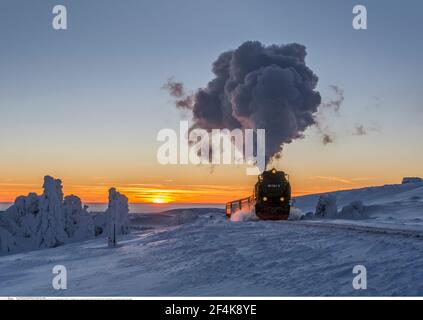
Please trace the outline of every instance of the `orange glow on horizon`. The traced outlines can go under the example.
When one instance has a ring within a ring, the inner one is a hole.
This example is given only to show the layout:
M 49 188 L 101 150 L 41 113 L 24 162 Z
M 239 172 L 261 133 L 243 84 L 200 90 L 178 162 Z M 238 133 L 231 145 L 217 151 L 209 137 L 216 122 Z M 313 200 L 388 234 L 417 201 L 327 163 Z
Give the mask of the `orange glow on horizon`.
M 184 204 L 194 203 L 203 204 L 219 204 L 247 197 L 252 195 L 254 186 L 257 180 L 257 176 L 247 176 L 242 168 L 224 171 L 217 170 L 212 174 L 199 168 L 187 168 L 172 171 L 171 168 L 164 168 L 158 174 L 152 169 L 150 177 L 147 172 L 133 177 L 126 173 L 108 178 L 103 175 L 93 176 L 85 175 L 77 176 L 60 173 L 52 173 L 53 176 L 62 178 L 63 191 L 64 195 L 78 195 L 84 203 L 108 203 L 108 191 L 110 187 L 115 187 L 120 192 L 128 197 L 130 203 L 169 204 L 167 203 Z M 297 172 L 293 169 L 287 168 L 291 178 L 292 196 L 296 197 L 309 194 L 323 193 L 341 190 L 346 190 L 392 183 L 400 183 L 400 177 L 375 177 L 372 173 L 360 172 L 356 175 L 343 175 L 339 172 L 319 172 L 319 176 L 312 172 Z M 43 173 L 28 178 L 8 176 L 0 179 L 0 202 L 13 202 L 19 195 L 26 195 L 31 192 L 42 193 Z M 136 182 L 141 181 L 145 183 Z
M 252 192 L 252 186 L 220 186 L 198 185 L 174 186 L 152 185 L 123 185 L 115 184 L 116 189 L 123 194 L 127 196 L 130 203 L 152 203 L 156 204 L 179 203 L 213 203 L 220 204 L 231 200 L 249 196 Z M 63 192 L 65 196 L 73 194 L 79 196 L 84 203 L 105 203 L 109 200 L 107 199 L 109 186 L 95 185 L 70 185 L 63 182 Z M 43 191 L 40 185 L 31 184 L 15 186 L 8 184 L 0 184 L 0 202 L 13 202 L 19 196 L 34 192 L 40 195 Z
M 197 203 L 220 204 L 252 195 L 253 185 L 248 186 L 223 186 L 201 185 L 174 186 L 150 185 L 140 185 L 122 186 L 116 185 L 117 190 L 127 196 L 130 203 L 148 203 L 157 204 L 180 203 Z M 64 185 L 64 195 L 74 194 L 80 197 L 84 203 L 105 203 L 108 201 L 107 196 L 108 186 L 96 186 Z M 26 195 L 30 192 L 42 193 L 42 188 L 34 185 L 8 186 L 0 183 L 0 202 L 13 202 L 18 195 Z M 367 185 L 329 185 L 317 184 L 311 188 L 300 189 L 293 186 L 293 197 L 310 194 L 321 193 L 359 188 Z

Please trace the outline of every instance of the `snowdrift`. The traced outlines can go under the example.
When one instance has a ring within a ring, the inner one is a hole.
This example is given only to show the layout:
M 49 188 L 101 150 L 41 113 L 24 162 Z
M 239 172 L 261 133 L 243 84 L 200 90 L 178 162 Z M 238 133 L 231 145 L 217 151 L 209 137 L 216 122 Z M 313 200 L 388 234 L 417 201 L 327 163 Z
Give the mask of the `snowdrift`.
M 295 206 L 299 208 L 304 212 L 316 212 L 316 207 L 320 198 L 329 195 L 336 198 L 337 209 L 342 211 L 342 208 L 351 204 L 357 201 L 361 202 L 365 207 L 365 211 L 371 212 L 377 207 L 384 207 L 394 205 L 400 206 L 412 202 L 419 203 L 423 198 L 423 182 L 419 182 L 415 180 L 415 182 L 387 185 L 348 190 L 338 191 L 322 194 L 313 194 L 294 198 Z
M 66 243 L 84 240 L 104 234 L 108 223 L 113 219 L 119 224 L 118 234 L 124 234 L 129 232 L 128 213 L 128 199 L 112 188 L 110 192 L 109 208 L 106 212 L 106 217 L 112 217 L 107 219 L 97 219 L 87 211 L 88 207 L 82 205 L 81 199 L 74 195 L 64 196 L 62 190 L 62 181 L 46 175 L 44 179 L 43 194 L 39 196 L 35 193 L 31 193 L 26 196 L 21 196 L 16 199 L 13 205 L 0 215 L 0 253 L 7 253 L 61 246 Z

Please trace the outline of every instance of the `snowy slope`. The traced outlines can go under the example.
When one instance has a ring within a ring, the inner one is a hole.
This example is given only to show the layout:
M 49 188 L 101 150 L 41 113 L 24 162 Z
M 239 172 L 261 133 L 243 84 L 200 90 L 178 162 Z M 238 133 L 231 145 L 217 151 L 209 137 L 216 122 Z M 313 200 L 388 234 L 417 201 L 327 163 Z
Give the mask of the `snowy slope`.
M 361 296 L 388 295 L 423 296 L 423 233 L 422 220 L 423 185 L 411 184 L 337 192 L 339 207 L 358 199 L 363 200 L 370 217 L 364 220 L 328 220 L 318 219 L 295 221 L 255 221 L 233 222 L 225 218 L 223 209 L 198 209 L 174 210 L 159 214 L 144 214 L 132 215 L 131 220 L 133 231 L 131 235 L 121 236 L 119 248 L 108 249 L 105 239 L 95 239 L 54 248 L 0 257 L 0 295 L 106 296 L 286 296 L 357 295 Z M 68 290 L 55 291 L 51 285 L 53 275 L 50 270 L 57 264 L 66 265 L 68 273 Z M 359 264 L 366 265 L 368 276 L 368 289 L 357 291 L 352 288 L 353 267 Z M 304 211 L 311 210 L 317 204 L 318 196 L 296 198 L 296 206 Z
M 363 201 L 367 205 L 385 204 L 397 201 L 401 202 L 414 201 L 423 201 L 423 183 L 409 183 L 405 184 L 398 184 L 388 185 L 341 191 L 331 192 L 331 194 L 335 195 L 337 198 L 338 205 L 345 205 L 352 201 L 359 200 Z M 302 196 L 295 199 L 297 208 L 298 207 L 305 211 L 314 211 L 318 198 L 322 194 L 314 194 L 312 195 Z
M 357 221 L 345 221 L 341 220 L 329 221 L 332 223 L 345 223 L 357 225 L 365 225 L 377 227 L 396 228 L 416 230 L 423 230 L 423 183 L 406 183 L 408 184 L 389 185 L 351 190 L 334 192 L 330 194 L 337 196 L 336 197 L 339 210 L 350 203 L 357 200 L 362 201 L 365 206 L 365 212 L 368 216 L 368 219 Z M 295 206 L 301 209 L 304 213 L 314 211 L 320 194 L 297 197 L 295 200 Z

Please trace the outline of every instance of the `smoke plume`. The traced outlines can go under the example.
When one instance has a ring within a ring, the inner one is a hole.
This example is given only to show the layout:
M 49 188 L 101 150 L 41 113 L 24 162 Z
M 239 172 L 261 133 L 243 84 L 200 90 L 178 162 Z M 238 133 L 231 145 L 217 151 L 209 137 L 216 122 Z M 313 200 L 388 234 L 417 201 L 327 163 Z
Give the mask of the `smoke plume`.
M 162 88 L 168 91 L 171 96 L 175 98 L 175 106 L 179 109 L 183 110 L 188 109 L 192 109 L 193 103 L 193 96 L 187 93 L 182 82 L 179 82 L 175 81 L 172 77 L 170 78 L 169 78 L 166 84 L 164 84 Z
M 335 112 L 339 112 L 343 103 L 345 98 L 344 95 L 344 90 L 335 85 L 331 85 L 330 87 L 331 89 L 334 93 L 335 94 L 335 98 L 332 98 L 330 99 L 326 102 L 322 103 L 322 106 L 326 108 L 332 108 Z
M 322 102 L 321 107 L 314 117 L 315 117 L 316 126 L 319 134 L 321 135 L 321 140 L 324 146 L 333 143 L 335 139 L 335 133 L 331 130 L 327 120 L 327 113 L 333 112 L 338 116 L 344 100 L 344 90 L 335 85 L 330 85 L 329 87 L 335 96 Z
M 326 145 L 332 143 L 333 143 L 333 137 L 330 135 L 326 133 L 324 134 L 323 135 L 322 141 L 324 145 Z
M 357 125 L 355 128 L 355 130 L 353 134 L 353 135 L 362 136 L 366 135 L 367 133 L 367 131 L 365 127 L 363 126 L 365 125 Z
M 295 43 L 284 45 L 274 45 L 266 46 L 257 41 L 249 41 L 244 43 L 236 49 L 222 53 L 213 64 L 212 70 L 215 76 L 205 88 L 201 88 L 193 95 L 186 94 L 182 83 L 174 82 L 170 80 L 165 86 L 173 97 L 178 108 L 192 109 L 193 123 L 192 128 L 213 129 L 266 129 L 266 162 L 279 153 L 284 145 L 302 137 L 305 130 L 316 122 L 314 116 L 321 101 L 321 97 L 316 88 L 318 77 L 306 66 L 305 59 L 307 54 L 305 46 Z

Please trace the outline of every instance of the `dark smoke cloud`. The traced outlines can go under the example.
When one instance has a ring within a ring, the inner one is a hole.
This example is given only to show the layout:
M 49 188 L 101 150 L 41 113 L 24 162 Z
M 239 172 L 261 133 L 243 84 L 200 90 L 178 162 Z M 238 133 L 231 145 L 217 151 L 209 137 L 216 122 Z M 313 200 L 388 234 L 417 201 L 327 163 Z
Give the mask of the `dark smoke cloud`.
M 202 128 L 207 130 L 228 128 L 229 129 L 266 129 L 266 162 L 280 152 L 283 145 L 303 137 L 303 132 L 310 126 L 315 124 L 315 114 L 321 102 L 321 95 L 315 90 L 319 78 L 305 64 L 306 48 L 301 44 L 275 45 L 266 46 L 257 41 L 247 41 L 236 49 L 222 53 L 213 64 L 214 77 L 205 88 L 201 88 L 189 99 L 192 104 L 193 122 L 192 128 Z M 168 90 L 176 97 L 177 107 L 182 108 L 177 102 L 187 98 L 182 87 L 184 86 L 168 86 Z

